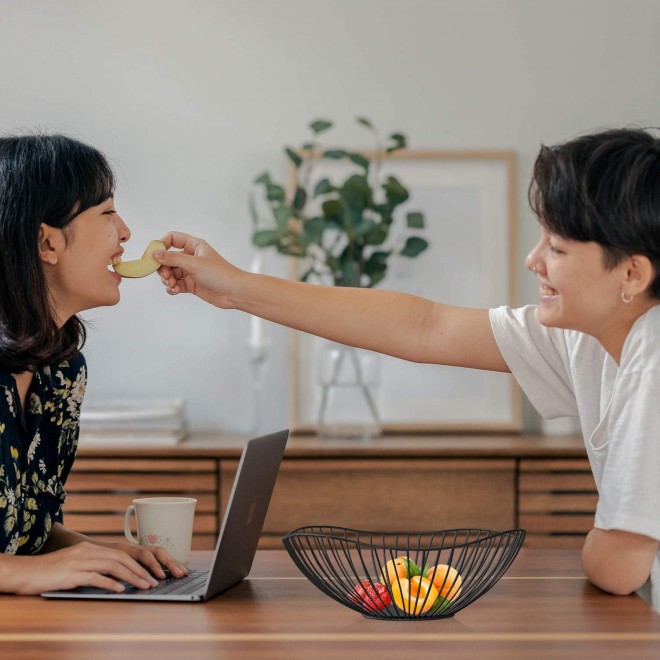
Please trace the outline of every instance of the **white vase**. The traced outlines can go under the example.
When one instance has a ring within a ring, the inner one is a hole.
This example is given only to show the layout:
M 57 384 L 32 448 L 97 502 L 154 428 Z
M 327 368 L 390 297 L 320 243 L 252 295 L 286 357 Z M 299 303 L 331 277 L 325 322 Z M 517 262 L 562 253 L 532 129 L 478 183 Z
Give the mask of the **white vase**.
M 318 356 L 317 436 L 328 438 L 345 438 L 368 439 L 381 435 L 382 431 L 377 403 L 377 396 L 380 383 L 381 365 L 381 358 L 379 354 L 332 342 L 325 342 L 320 348 Z

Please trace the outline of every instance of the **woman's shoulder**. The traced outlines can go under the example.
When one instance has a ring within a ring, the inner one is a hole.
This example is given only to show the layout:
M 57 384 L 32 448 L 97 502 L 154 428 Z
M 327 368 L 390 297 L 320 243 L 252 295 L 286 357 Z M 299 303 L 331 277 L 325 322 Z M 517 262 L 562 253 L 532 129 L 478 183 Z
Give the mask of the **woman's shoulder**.
M 491 323 L 496 336 L 503 333 L 509 336 L 509 341 L 519 344 L 532 344 L 540 350 L 547 351 L 555 351 L 567 357 L 580 357 L 588 354 L 590 359 L 599 357 L 604 350 L 597 340 L 590 336 L 578 331 L 557 327 L 552 327 L 541 324 L 537 317 L 538 305 L 527 305 L 522 307 L 514 308 L 504 306 L 490 310 Z
M 64 379 L 72 382 L 80 378 L 86 378 L 87 368 L 86 361 L 82 353 L 79 351 L 69 359 L 52 364 L 44 368 L 45 374 L 51 378 Z
M 660 303 L 649 309 L 635 321 L 624 343 L 621 358 L 621 365 L 635 369 L 642 367 L 660 370 L 660 343 L 657 339 L 660 335 Z

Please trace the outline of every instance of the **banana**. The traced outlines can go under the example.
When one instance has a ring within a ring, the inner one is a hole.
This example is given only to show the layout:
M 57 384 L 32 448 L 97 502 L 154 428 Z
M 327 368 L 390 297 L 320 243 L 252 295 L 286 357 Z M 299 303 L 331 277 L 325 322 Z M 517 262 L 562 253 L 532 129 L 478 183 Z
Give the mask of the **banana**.
M 149 244 L 140 259 L 113 264 L 114 271 L 123 277 L 130 278 L 139 278 L 144 277 L 156 271 L 161 266 L 153 258 L 153 253 L 158 250 L 165 251 L 166 249 L 165 245 L 159 240 L 152 240 Z

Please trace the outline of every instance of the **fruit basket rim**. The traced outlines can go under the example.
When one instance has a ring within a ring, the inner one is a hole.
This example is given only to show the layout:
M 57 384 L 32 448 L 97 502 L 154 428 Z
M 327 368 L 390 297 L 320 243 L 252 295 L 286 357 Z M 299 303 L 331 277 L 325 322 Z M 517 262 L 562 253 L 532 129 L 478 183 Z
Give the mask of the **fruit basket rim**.
M 282 536 L 283 540 L 303 537 L 334 540 L 352 544 L 356 546 L 387 549 L 390 545 L 397 547 L 396 543 L 382 543 L 353 538 L 349 538 L 344 535 L 319 531 L 323 529 L 332 530 L 337 530 L 344 533 L 350 532 L 357 535 L 372 536 L 387 538 L 397 537 L 408 538 L 412 537 L 435 536 L 445 538 L 438 538 L 441 548 L 457 548 L 482 543 L 495 537 L 507 535 L 526 536 L 526 530 L 519 528 L 514 528 L 506 530 L 494 530 L 483 528 L 454 528 L 438 530 L 410 531 L 380 531 L 362 530 L 340 526 L 324 525 L 307 525 L 293 530 Z M 484 533 L 476 538 L 465 541 L 445 543 L 447 537 L 455 533 Z

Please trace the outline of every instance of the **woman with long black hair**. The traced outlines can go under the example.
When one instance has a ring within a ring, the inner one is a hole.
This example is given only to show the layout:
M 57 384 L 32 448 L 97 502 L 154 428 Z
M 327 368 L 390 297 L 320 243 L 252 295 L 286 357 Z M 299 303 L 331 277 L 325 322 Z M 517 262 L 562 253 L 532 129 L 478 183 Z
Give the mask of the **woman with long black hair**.
M 124 581 L 142 589 L 157 584 L 153 576 L 164 578 L 162 563 L 176 576 L 187 572 L 162 549 L 151 549 L 123 542 L 115 543 L 96 541 L 66 529 L 63 523 L 64 486 L 76 455 L 79 417 L 87 376 L 85 360 L 80 351 L 85 339 L 85 329 L 77 314 L 85 310 L 119 303 L 121 278 L 108 267 L 119 260 L 131 232 L 114 208 L 115 175 L 104 156 L 95 148 L 65 136 L 36 134 L 0 137 L 0 591 L 27 594 L 87 585 L 122 591 Z

